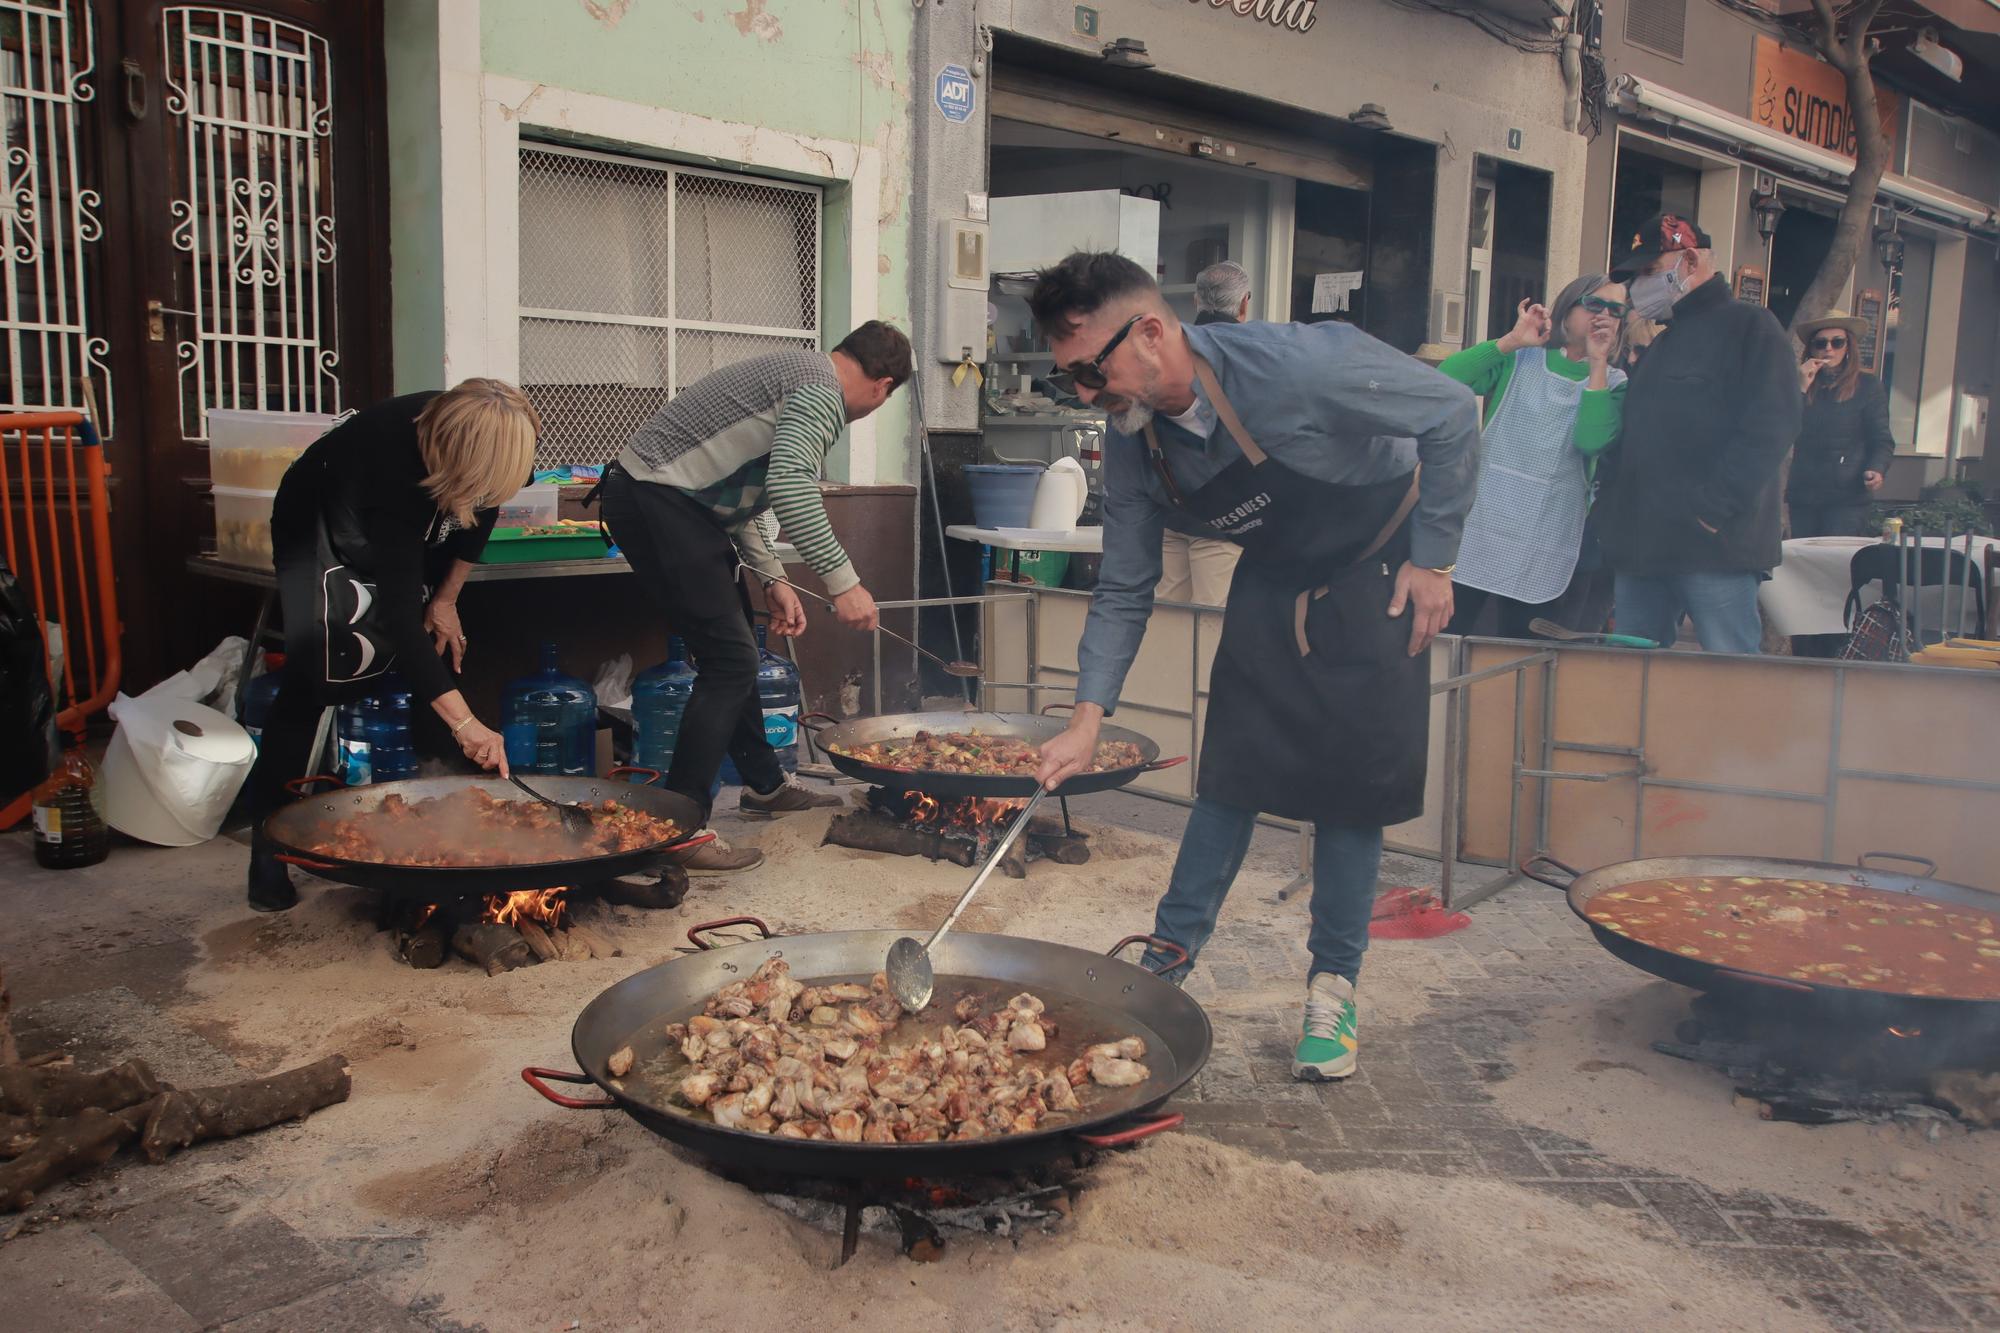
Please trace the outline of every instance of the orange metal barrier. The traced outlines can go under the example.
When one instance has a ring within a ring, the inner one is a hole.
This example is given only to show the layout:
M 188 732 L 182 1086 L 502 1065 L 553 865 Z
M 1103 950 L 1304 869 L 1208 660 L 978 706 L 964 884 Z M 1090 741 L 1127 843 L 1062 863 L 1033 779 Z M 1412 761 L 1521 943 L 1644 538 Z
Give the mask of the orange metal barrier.
M 44 625 L 48 667 L 59 705 L 58 724 L 65 732 L 80 733 L 89 717 L 105 708 L 115 695 L 121 672 L 120 633 L 112 559 L 107 459 L 93 427 L 80 412 L 0 415 L 0 552 L 23 586 Z M 24 816 L 29 805 L 25 795 L 0 810 L 0 828 L 7 828 Z M 45 628 L 52 623 L 61 626 L 62 656 L 59 673 Z

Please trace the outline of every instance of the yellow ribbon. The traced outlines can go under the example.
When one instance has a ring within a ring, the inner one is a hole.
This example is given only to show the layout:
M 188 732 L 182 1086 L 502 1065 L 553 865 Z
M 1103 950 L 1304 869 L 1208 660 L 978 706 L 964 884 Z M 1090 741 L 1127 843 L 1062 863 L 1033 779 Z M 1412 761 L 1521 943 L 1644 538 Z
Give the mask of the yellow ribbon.
M 979 368 L 970 355 L 955 369 L 952 379 L 954 387 L 962 386 L 969 374 L 975 383 L 983 387 L 983 375 Z

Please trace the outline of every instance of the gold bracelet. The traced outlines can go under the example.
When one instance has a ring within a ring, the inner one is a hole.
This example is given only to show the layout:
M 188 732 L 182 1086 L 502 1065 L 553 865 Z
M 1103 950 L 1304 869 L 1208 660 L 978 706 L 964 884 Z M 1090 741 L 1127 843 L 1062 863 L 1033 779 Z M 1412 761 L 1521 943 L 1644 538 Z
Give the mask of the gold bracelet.
M 466 727 L 475 721 L 475 716 L 469 713 L 467 717 L 454 724 L 450 729 L 450 733 L 454 738 Z
M 1446 566 L 1433 568 L 1423 567 L 1428 572 L 1449 576 L 1455 572 L 1456 566 L 1456 562 Z

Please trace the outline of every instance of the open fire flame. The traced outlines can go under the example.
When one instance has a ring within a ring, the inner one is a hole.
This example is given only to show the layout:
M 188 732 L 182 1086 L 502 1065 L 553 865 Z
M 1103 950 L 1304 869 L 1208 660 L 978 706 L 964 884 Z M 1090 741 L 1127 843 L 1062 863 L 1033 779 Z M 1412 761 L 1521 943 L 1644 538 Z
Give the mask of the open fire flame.
M 1014 814 L 1026 804 L 1020 800 L 967 797 L 941 801 L 929 794 L 920 794 L 911 807 L 908 819 L 912 825 L 981 838 L 1001 831 Z
M 568 918 L 567 886 L 541 890 L 518 891 L 502 895 L 488 895 L 484 900 L 484 910 L 480 920 L 507 925 L 518 925 L 525 920 L 544 926 L 560 928 L 566 926 Z

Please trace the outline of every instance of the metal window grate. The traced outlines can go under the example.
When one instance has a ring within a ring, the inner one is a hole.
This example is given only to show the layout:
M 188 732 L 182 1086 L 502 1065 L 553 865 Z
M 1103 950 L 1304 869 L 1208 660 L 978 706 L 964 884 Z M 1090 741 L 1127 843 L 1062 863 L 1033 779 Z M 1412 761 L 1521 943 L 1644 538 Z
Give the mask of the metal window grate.
M 1628 0 L 1624 35 L 1628 41 L 1676 60 L 1684 58 L 1686 14 L 1686 0 Z
M 549 145 L 522 146 L 520 164 L 520 358 L 522 386 L 544 417 L 539 463 L 601 463 L 614 457 L 634 430 L 676 391 L 720 366 L 784 346 L 819 347 L 821 196 L 819 189 Z

